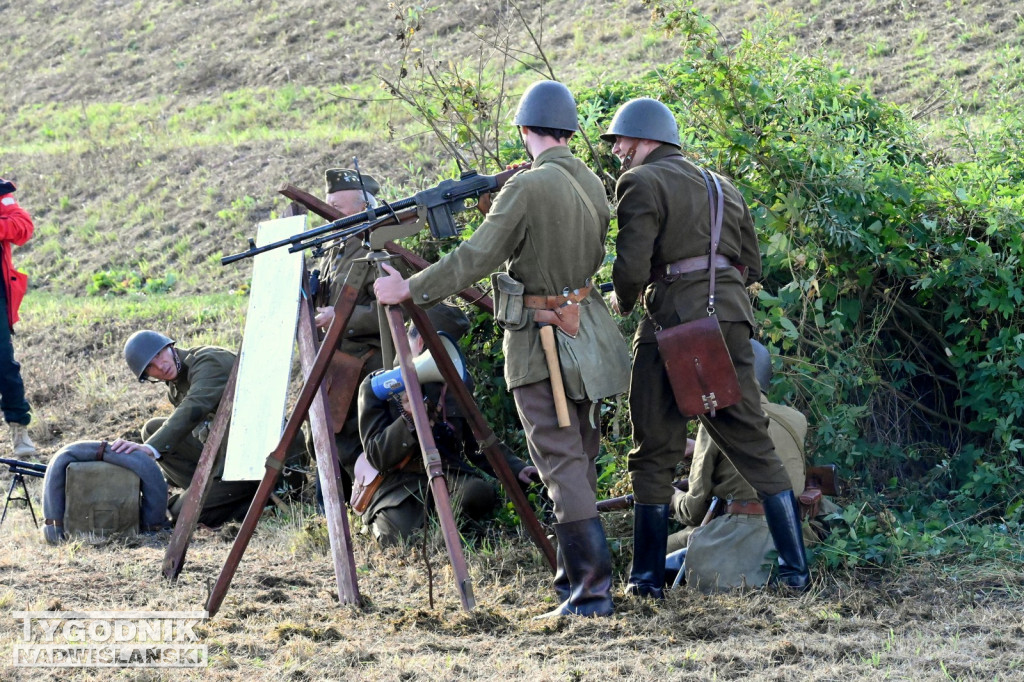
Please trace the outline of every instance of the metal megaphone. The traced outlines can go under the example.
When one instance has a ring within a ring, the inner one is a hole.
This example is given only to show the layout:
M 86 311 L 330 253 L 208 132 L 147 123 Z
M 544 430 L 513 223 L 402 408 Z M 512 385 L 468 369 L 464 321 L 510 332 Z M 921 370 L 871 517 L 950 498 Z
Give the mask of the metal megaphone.
M 371 386 L 374 394 L 378 399 L 383 400 L 405 391 L 406 387 L 401 374 L 400 367 L 379 373 L 371 378 Z M 413 360 L 413 366 L 420 384 L 443 382 L 444 379 L 429 350 L 425 350 Z M 465 359 L 453 338 L 445 332 L 437 332 L 450 359 L 461 379 L 465 381 L 467 377 Z

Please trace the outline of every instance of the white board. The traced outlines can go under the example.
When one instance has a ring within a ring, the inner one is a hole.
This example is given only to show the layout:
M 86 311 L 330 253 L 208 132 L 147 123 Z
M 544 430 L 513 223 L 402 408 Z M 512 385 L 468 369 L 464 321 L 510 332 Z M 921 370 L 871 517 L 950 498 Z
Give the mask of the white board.
M 225 481 L 260 480 L 264 477 L 266 457 L 278 446 L 283 429 L 295 338 L 303 261 L 301 253 L 289 253 L 286 246 L 254 256 L 249 305 L 245 325 L 223 477 Z M 306 216 L 301 215 L 259 223 L 256 241 L 258 247 L 305 231 Z

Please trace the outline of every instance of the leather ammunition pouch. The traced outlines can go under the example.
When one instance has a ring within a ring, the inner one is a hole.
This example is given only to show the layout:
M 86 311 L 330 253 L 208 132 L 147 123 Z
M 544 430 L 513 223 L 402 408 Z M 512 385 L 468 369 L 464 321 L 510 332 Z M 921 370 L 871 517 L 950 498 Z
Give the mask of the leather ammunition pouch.
M 494 298 L 494 319 L 501 328 L 510 331 L 517 331 L 523 329 L 529 321 L 525 311 L 524 302 L 524 296 L 525 286 L 504 272 L 498 272 L 491 275 L 492 287 Z
M 365 452 L 361 452 L 356 461 L 354 468 L 354 478 L 349 505 L 358 515 L 363 515 L 368 508 L 375 494 L 384 480 L 384 475 L 379 471 L 368 461 Z M 405 458 L 395 469 L 401 470 L 411 459 L 411 455 Z
M 580 311 L 579 304 L 587 298 L 591 289 L 589 285 L 564 295 L 527 295 L 523 297 L 525 307 L 534 310 L 534 320 L 539 324 L 550 324 L 555 326 L 570 337 L 575 338 L 579 331 L 580 321 Z

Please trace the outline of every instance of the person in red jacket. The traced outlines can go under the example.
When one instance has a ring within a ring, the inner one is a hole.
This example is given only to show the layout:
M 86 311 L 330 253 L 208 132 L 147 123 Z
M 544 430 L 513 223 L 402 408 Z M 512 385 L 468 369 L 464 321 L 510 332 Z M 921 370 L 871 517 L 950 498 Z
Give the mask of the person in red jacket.
M 31 238 L 34 228 L 31 218 L 27 212 L 19 206 L 13 195 L 16 188 L 13 183 L 0 178 L 0 272 L 4 282 L 0 289 L 0 317 L 5 318 L 5 323 L 0 323 L 0 408 L 10 428 L 14 458 L 25 458 L 36 454 L 35 446 L 29 436 L 27 427 L 30 422 L 30 407 L 26 399 L 19 364 L 14 357 L 12 338 L 13 326 L 19 319 L 18 312 L 21 301 L 27 289 L 27 276 L 14 269 L 12 259 L 12 245 L 23 245 Z

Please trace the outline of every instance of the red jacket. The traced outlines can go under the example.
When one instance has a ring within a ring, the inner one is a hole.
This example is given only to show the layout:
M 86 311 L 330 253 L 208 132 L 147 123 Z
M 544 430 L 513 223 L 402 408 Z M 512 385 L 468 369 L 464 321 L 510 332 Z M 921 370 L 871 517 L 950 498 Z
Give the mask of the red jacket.
M 5 194 L 0 197 L 0 271 L 6 291 L 8 323 L 11 328 L 18 320 L 18 309 L 27 289 L 27 276 L 14 269 L 12 259 L 12 245 L 22 245 L 30 239 L 35 228 L 28 212 L 21 208 L 11 194 Z

